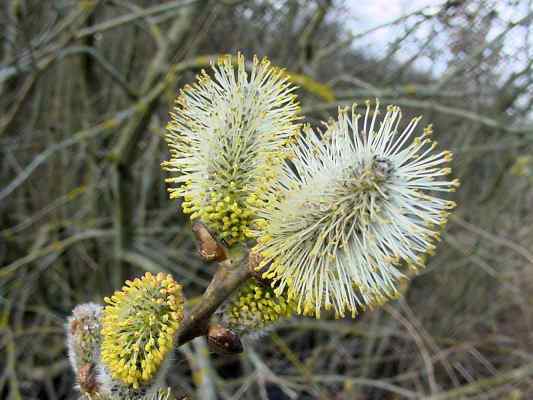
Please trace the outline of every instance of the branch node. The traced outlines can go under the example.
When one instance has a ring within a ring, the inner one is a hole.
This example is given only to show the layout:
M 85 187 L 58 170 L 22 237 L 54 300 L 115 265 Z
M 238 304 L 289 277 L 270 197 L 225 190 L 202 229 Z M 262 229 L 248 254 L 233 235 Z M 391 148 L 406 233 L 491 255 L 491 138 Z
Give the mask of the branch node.
M 198 251 L 200 256 L 206 261 L 216 261 L 220 262 L 225 260 L 228 258 L 228 254 L 226 248 L 215 239 L 212 234 L 206 226 L 201 222 L 195 222 L 192 227 L 192 230 L 196 238 L 198 245 Z

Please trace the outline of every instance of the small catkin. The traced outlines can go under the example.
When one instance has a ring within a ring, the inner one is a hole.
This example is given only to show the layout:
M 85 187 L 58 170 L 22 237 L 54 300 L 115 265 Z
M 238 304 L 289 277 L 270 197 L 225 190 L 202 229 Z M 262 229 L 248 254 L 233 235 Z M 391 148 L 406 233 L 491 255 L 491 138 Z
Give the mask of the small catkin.
M 137 389 L 150 384 L 158 372 L 167 356 L 173 349 L 176 333 L 183 318 L 184 306 L 184 300 L 181 286 L 169 275 L 162 273 L 155 275 L 147 273 L 142 277 L 131 281 L 126 281 L 124 288 L 105 300 L 107 304 L 103 312 L 102 323 L 102 343 L 101 358 L 106 370 L 111 375 L 112 379 L 120 382 L 125 386 Z
M 232 329 L 240 335 L 252 338 L 259 336 L 275 323 L 281 320 L 289 318 L 294 314 L 294 304 L 288 300 L 283 296 L 277 296 L 270 287 L 262 285 L 256 279 L 252 279 L 246 283 L 238 291 L 223 307 L 219 314 L 222 325 Z
M 66 327 L 67 345 L 70 363 L 75 374 L 78 387 L 83 394 L 92 394 L 98 392 L 99 386 L 96 375 L 96 367 L 98 363 L 101 339 L 101 320 L 103 306 L 93 303 L 87 303 L 76 306 L 73 310 L 72 314 L 68 319 Z

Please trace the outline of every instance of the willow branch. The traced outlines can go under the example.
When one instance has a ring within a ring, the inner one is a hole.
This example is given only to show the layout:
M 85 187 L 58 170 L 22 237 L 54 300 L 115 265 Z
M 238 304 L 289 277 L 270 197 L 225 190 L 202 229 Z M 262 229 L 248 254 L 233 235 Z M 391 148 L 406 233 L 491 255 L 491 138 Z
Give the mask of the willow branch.
M 423 100 L 416 100 L 404 98 L 383 98 L 381 99 L 385 104 L 392 103 L 398 105 L 427 110 L 433 110 L 446 115 L 450 115 L 479 123 L 487 127 L 511 133 L 526 133 L 532 131 L 532 126 L 528 125 L 524 126 L 510 126 L 502 121 L 483 115 L 471 111 L 445 105 L 433 101 Z M 354 101 L 360 101 L 365 99 L 355 99 L 340 101 L 329 103 L 322 103 L 302 108 L 302 113 L 308 113 L 338 109 L 339 106 L 350 107 Z
M 471 383 L 446 392 L 442 392 L 427 398 L 429 400 L 450 400 L 478 394 L 488 393 L 489 390 L 497 388 L 501 386 L 515 383 L 531 377 L 533 374 L 533 365 L 531 363 L 504 373 L 501 373 L 492 377 L 478 380 Z
M 182 0 L 173 1 L 145 8 L 135 7 L 138 9 L 130 13 L 126 14 L 83 29 L 79 30 L 76 34 L 76 38 L 81 38 L 110 30 L 135 21 L 136 20 L 176 10 L 182 7 L 188 6 L 198 1 L 199 0 L 190 0 L 186 1 Z
M 145 105 L 161 94 L 167 87 L 166 82 L 160 82 L 147 94 L 133 105 L 116 113 L 113 117 L 107 119 L 89 128 L 81 130 L 72 134 L 69 138 L 61 142 L 55 144 L 49 147 L 33 159 L 31 163 L 24 168 L 19 175 L 0 191 L 0 200 L 4 199 L 28 179 L 31 174 L 42 164 L 48 160 L 54 154 L 62 150 L 100 135 L 109 134 L 114 133 L 114 129 L 120 124 L 145 108 Z
M 144 107 L 131 118 L 120 132 L 117 142 L 109 157 L 113 162 L 112 170 L 114 195 L 116 199 L 114 213 L 115 242 L 114 249 L 117 264 L 115 268 L 114 284 L 118 285 L 121 280 L 121 256 L 133 239 L 132 223 L 133 206 L 131 199 L 135 197 L 133 192 L 133 181 L 131 166 L 135 158 L 137 144 L 144 133 L 158 102 L 159 95 L 146 102 Z M 200 2 L 194 7 L 188 7 L 184 9 L 182 14 L 174 22 L 167 33 L 168 38 L 156 54 L 153 60 L 149 65 L 145 76 L 140 86 L 140 93 L 143 94 L 149 91 L 158 82 L 166 87 L 174 83 L 174 79 L 180 64 L 167 65 L 179 44 L 183 42 L 190 32 L 189 20 L 202 12 L 210 2 L 205 0 Z
M 299 64 L 298 69 L 303 70 L 304 66 L 312 60 L 313 56 L 313 41 L 322 24 L 329 9 L 332 5 L 332 0 L 326 0 L 323 4 L 319 4 L 313 16 L 310 21 L 305 27 L 301 34 L 297 44 L 299 51 Z
M 17 56 L 17 60 L 13 60 L 12 64 L 0 69 L 0 83 L 8 80 L 21 73 L 34 70 L 41 71 L 57 59 L 60 54 L 60 50 L 76 39 L 74 31 L 77 26 L 83 25 L 92 14 L 95 8 L 97 3 L 90 3 L 85 7 L 80 7 L 73 12 L 71 16 L 67 17 L 64 22 L 60 23 L 57 29 L 49 35 L 48 34 L 46 39 L 41 38 L 34 43 L 30 49 Z M 68 32 L 57 41 L 47 46 L 43 45 L 64 31 Z M 42 49 L 33 49 L 37 45 L 42 45 Z
M 178 335 L 177 346 L 183 345 L 196 337 L 206 335 L 209 327 L 209 320 L 222 303 L 242 284 L 251 277 L 249 266 L 248 254 L 236 261 L 228 259 L 220 263 L 212 280 L 198 304 L 193 309 L 183 322 Z

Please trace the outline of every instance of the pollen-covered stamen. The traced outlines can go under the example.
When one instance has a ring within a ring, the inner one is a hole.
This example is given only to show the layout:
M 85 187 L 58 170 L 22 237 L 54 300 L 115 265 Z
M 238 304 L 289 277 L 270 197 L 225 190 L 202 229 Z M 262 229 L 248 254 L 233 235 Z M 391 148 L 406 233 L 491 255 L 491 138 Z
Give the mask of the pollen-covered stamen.
M 362 230 L 382 214 L 381 210 L 383 206 L 382 202 L 387 196 L 386 182 L 392 172 L 392 167 L 387 160 L 374 157 L 367 161 L 362 161 L 354 166 L 348 166 L 340 176 L 337 182 L 332 182 L 332 191 L 320 201 L 320 199 L 305 201 L 300 210 L 308 217 L 301 216 L 307 221 L 308 229 L 302 229 L 301 240 L 312 244 L 311 255 L 335 257 L 338 248 L 352 239 L 352 235 L 360 235 Z M 312 181 L 301 191 L 310 191 L 309 185 L 313 185 Z M 309 228 L 322 224 L 323 230 Z
M 131 281 L 126 281 L 126 285 L 109 298 L 104 299 L 107 304 L 103 312 L 101 358 L 113 378 L 135 388 L 139 388 L 141 384 L 147 383 L 154 377 L 167 354 L 172 350 L 176 332 L 183 318 L 183 298 L 181 285 L 177 284 L 170 275 L 160 273 L 155 276 L 147 272 L 142 278 Z
M 268 206 L 257 211 L 261 218 L 257 223 L 258 244 L 256 251 L 261 253 L 264 276 L 272 280 L 278 292 L 287 292 L 297 303 L 299 312 L 319 316 L 321 309 L 333 308 L 338 316 L 343 316 L 347 310 L 354 314 L 360 309 L 377 305 L 398 295 L 396 285 L 404 277 L 402 265 L 409 265 L 416 269 L 424 265 L 426 254 L 432 254 L 450 210 L 456 203 L 433 196 L 431 192 L 455 191 L 459 181 L 446 179 L 451 170 L 446 165 L 452 157 L 449 151 L 434 153 L 436 143 L 431 138 L 432 126 L 426 127 L 421 136 L 412 138 L 420 118 L 413 118 L 403 130 L 398 129 L 401 113 L 398 107 L 389 106 L 380 122 L 378 105 L 372 108 L 369 102 L 363 115 L 358 114 L 354 104 L 350 118 L 347 109 L 339 109 L 339 120 L 327 124 L 327 132 L 316 134 L 306 127 L 306 137 L 300 140 L 294 156 L 278 182 L 268 193 L 269 199 Z
M 259 333 L 270 325 L 282 319 L 288 318 L 294 314 L 294 304 L 283 295 L 276 296 L 270 287 L 266 287 L 254 279 L 251 279 L 238 290 L 225 304 L 219 314 L 224 325 L 240 334 L 244 334 Z
M 238 53 L 235 64 L 231 57 L 221 58 L 213 67 L 212 78 L 203 70 L 195 84 L 186 86 L 176 101 L 175 111 L 168 126 L 167 140 L 172 158 L 162 164 L 166 170 L 179 173 L 166 181 L 182 185 L 169 189 L 171 198 L 184 197 L 183 211 L 195 219 L 200 219 L 230 244 L 245 240 L 252 215 L 251 207 L 269 187 L 281 170 L 284 159 L 289 156 L 286 145 L 293 142 L 299 130 L 298 119 L 299 108 L 294 90 L 283 71 L 270 65 L 267 59 L 259 60 L 255 56 L 251 64 L 251 71 L 246 71 L 244 57 Z

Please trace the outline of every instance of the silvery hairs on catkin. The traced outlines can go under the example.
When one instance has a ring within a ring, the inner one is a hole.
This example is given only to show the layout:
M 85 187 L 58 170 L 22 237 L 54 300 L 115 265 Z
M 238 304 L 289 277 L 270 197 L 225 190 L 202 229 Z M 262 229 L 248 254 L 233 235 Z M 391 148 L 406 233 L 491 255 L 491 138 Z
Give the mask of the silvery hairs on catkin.
M 95 393 L 100 389 L 100 385 L 96 377 L 96 371 L 99 360 L 99 356 L 101 340 L 101 317 L 103 308 L 101 305 L 93 303 L 86 303 L 78 305 L 73 309 L 72 314 L 67 320 L 66 329 L 67 345 L 69 360 L 76 378 L 77 389 L 83 394 L 88 396 Z
M 294 149 L 294 156 L 284 168 L 282 175 L 263 196 L 267 206 L 255 209 L 258 216 L 253 233 L 258 239 L 256 250 L 264 257 L 260 267 L 265 270 L 264 277 L 272 280 L 277 293 L 285 293 L 296 302 L 298 312 L 319 317 L 322 309 L 333 309 L 337 316 L 344 316 L 346 311 L 355 316 L 359 309 L 378 305 L 398 295 L 396 287 L 399 280 L 406 278 L 405 267 L 416 270 L 424 265 L 426 254 L 432 254 L 441 229 L 446 223 L 449 211 L 455 204 L 432 194 L 454 191 L 460 182 L 445 178 L 452 170 L 443 166 L 453 159 L 449 151 L 435 152 L 436 143 L 430 138 L 432 131 L 431 126 L 426 127 L 421 135 L 412 139 L 420 117 L 412 119 L 403 130 L 399 129 L 401 114 L 399 107 L 389 106 L 384 117 L 379 119 L 379 106 L 377 102 L 374 109 L 369 101 L 363 114 L 358 113 L 355 103 L 351 109 L 339 109 L 338 120 L 328 123 L 324 132 L 315 132 L 309 127 L 304 128 L 305 136 L 300 138 Z
M 260 60 L 255 56 L 247 73 L 244 57 L 238 53 L 235 64 L 231 56 L 224 57 L 212 66 L 212 77 L 204 71 L 197 77 L 197 82 L 184 88 L 176 100 L 166 138 L 172 157 L 163 163 L 163 168 L 175 175 L 165 181 L 178 185 L 169 189 L 171 198 L 183 198 L 182 210 L 193 219 L 200 219 L 230 245 L 246 240 L 250 221 L 253 216 L 250 206 L 266 191 L 281 169 L 287 154 L 287 144 L 293 140 L 299 131 L 299 106 L 287 75 L 283 70 L 272 66 L 266 58 Z

